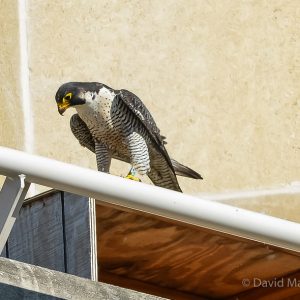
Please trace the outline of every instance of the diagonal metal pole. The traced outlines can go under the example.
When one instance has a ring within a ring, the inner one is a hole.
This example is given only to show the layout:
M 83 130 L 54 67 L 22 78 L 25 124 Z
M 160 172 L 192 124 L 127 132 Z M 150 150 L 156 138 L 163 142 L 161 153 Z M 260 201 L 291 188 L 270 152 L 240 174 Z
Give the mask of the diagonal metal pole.
M 24 200 L 29 187 L 30 183 L 25 181 L 25 175 L 20 175 L 12 178 L 6 177 L 6 178 L 0 193 L 0 254 L 4 247 L 10 233 L 17 217 L 20 209 Z

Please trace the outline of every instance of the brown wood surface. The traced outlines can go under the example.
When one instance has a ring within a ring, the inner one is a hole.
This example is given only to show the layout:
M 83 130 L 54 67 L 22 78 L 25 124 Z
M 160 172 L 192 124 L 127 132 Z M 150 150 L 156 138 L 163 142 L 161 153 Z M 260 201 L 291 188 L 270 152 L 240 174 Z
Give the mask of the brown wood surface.
M 169 299 L 184 300 L 204 300 L 207 298 L 203 298 L 197 295 L 193 295 L 185 292 L 181 292 L 175 289 L 167 288 L 156 285 L 138 280 L 130 279 L 127 277 L 115 275 L 111 273 L 106 272 L 103 270 L 101 270 L 101 282 L 107 283 L 118 286 L 122 286 L 122 287 L 138 291 L 144 292 L 148 294 L 155 295 Z
M 97 223 L 99 277 L 102 281 L 101 273 L 106 274 L 102 277 L 107 280 L 109 273 L 114 279 L 114 284 L 118 284 L 116 278 L 121 278 L 120 285 L 126 285 L 126 287 L 139 289 L 137 282 L 146 283 L 150 285 L 201 297 L 219 299 L 241 294 L 247 291 L 252 292 L 253 286 L 246 287 L 242 286 L 242 280 L 246 278 L 252 280 L 253 278 L 268 279 L 279 277 L 298 272 L 300 268 L 300 257 L 295 254 L 290 253 L 255 242 L 239 239 L 194 227 L 171 223 L 166 220 L 158 219 L 152 216 L 142 215 L 136 212 L 124 211 L 108 206 L 98 205 L 96 215 Z M 295 291 L 300 296 L 300 288 Z M 142 291 L 147 291 L 147 289 L 141 287 Z

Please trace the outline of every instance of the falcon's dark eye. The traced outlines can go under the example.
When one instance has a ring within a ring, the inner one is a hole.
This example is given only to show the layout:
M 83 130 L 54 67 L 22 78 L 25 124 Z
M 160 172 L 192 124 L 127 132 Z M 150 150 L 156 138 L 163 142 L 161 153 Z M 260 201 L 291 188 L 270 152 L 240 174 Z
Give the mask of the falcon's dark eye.
M 64 96 L 64 100 L 68 101 L 71 100 L 72 96 L 72 93 L 69 93 Z

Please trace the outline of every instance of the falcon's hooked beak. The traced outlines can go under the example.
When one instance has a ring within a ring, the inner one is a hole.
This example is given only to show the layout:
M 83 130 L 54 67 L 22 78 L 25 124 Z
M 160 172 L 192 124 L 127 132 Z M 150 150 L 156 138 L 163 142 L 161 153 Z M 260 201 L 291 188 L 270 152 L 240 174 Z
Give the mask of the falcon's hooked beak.
M 61 114 L 59 115 L 63 115 L 63 114 L 71 105 L 70 101 L 72 97 L 72 93 L 68 93 L 68 94 L 64 96 L 60 102 L 57 102 L 58 110 L 58 112 Z
M 66 102 L 68 103 L 61 102 L 63 103 L 59 103 L 57 104 L 58 108 L 58 112 L 61 114 L 59 115 L 63 115 L 64 112 L 70 107 L 70 103 Z

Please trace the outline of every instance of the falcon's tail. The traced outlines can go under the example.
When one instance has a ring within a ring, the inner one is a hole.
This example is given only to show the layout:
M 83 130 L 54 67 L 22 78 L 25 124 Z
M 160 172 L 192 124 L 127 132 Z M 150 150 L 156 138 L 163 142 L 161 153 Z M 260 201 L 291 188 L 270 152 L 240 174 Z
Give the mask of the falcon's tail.
M 188 167 L 181 164 L 175 160 L 173 159 L 171 159 L 172 164 L 176 175 L 190 178 L 199 179 L 203 179 L 201 175 L 195 171 Z

